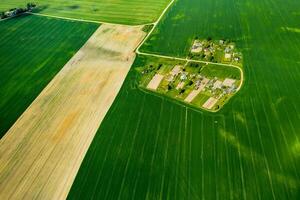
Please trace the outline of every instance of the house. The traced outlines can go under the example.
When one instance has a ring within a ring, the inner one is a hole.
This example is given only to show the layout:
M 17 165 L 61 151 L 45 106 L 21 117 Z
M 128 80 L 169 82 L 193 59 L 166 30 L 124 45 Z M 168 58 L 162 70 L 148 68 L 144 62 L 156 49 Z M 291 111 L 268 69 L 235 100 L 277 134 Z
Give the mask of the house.
M 182 73 L 180 77 L 181 82 L 182 81 L 185 81 L 187 78 L 187 74 L 186 73 Z
M 200 41 L 196 40 L 195 40 L 192 47 L 191 52 L 194 53 L 200 53 L 202 50 L 202 43 Z
M 217 80 L 213 85 L 212 89 L 214 90 L 219 89 L 221 89 L 222 85 L 222 82 L 219 80 Z

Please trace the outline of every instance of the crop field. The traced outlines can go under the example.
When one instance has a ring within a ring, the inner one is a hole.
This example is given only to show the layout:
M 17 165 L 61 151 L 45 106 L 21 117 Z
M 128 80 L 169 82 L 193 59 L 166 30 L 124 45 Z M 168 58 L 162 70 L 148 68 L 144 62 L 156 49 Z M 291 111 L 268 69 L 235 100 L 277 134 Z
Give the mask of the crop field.
M 32 16 L 25 16 L 0 22 L 0 30 L 1 34 L 0 38 L 0 97 L 0 139 L 12 125 L 44 88 L 49 82 L 60 70 L 64 65 L 86 41 L 96 29 L 98 25 L 86 23 L 72 22 L 63 20 L 49 19 L 44 17 Z
M 145 1 L 139 0 L 94 0 L 79 0 L 73 1 L 51 0 L 36 0 L 35 3 L 40 7 L 39 12 L 43 14 L 56 15 L 54 16 L 66 17 L 89 20 L 101 21 L 124 24 L 139 24 L 150 23 L 156 20 L 159 16 L 170 0 L 149 0 Z M 19 6 L 24 7 L 28 1 L 24 0 L 1 0 L 0 11 L 2 11 Z
M 127 26 L 102 24 L 94 33 L 45 88 L 0 141 L 0 199 L 65 199 L 76 175 L 85 154 L 102 120 L 116 97 L 135 58 L 134 50 L 145 36 L 141 26 Z
M 186 57 L 194 41 L 193 41 L 195 37 L 204 38 L 210 37 L 216 40 L 221 39 L 226 39 L 233 40 L 239 49 L 242 47 L 243 34 L 241 28 L 241 19 L 238 6 L 242 4 L 240 1 L 230 0 L 217 1 L 199 0 L 179 0 L 173 5 L 163 18 L 146 43 L 142 46 L 141 51 L 155 53 L 177 56 Z M 254 4 L 255 0 L 249 5 Z
M 294 0 L 285 1 L 281 0 L 254 0 L 250 1 L 228 0 L 178 0 L 170 9 L 141 50 L 147 52 L 173 56 L 186 57 L 195 36 L 232 39 L 242 51 L 245 81 L 241 90 L 220 112 L 213 114 L 198 111 L 175 102 L 168 98 L 138 90 L 139 75 L 134 68 L 146 62 L 146 58 L 139 55 L 116 100 L 102 124 L 91 145 L 68 196 L 69 199 L 80 199 L 84 198 L 95 199 L 300 199 L 300 126 L 299 122 L 300 96 L 300 49 L 299 18 L 300 1 Z

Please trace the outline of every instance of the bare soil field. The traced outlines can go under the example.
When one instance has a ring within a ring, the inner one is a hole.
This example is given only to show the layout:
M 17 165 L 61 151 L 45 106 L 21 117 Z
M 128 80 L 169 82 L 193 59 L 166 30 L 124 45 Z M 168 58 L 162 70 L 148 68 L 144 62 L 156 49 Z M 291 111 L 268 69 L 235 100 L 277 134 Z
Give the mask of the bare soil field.
M 163 80 L 164 76 L 159 74 L 156 74 L 152 79 L 147 86 L 148 89 L 156 90 L 158 87 L 161 81 Z
M 116 96 L 135 58 L 134 50 L 145 36 L 142 27 L 132 27 L 116 25 L 102 25 L 86 43 L 64 67 L 23 114 L 3 138 L 0 142 L 0 199 L 65 199 L 88 148 L 100 124 Z

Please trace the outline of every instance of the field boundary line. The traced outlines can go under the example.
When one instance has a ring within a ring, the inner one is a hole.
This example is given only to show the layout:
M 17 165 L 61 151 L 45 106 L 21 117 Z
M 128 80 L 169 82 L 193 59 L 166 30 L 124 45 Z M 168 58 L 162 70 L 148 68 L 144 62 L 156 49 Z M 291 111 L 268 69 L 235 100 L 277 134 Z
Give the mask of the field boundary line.
M 147 35 L 136 49 L 136 54 L 140 55 L 156 57 L 161 58 L 171 59 L 185 61 L 188 63 L 189 62 L 194 62 L 208 64 L 212 64 L 222 66 L 227 66 L 239 69 L 241 74 L 241 82 L 237 90 L 238 91 L 240 90 L 244 82 L 244 73 L 241 67 L 231 64 L 218 63 L 206 61 L 196 60 L 185 58 L 183 58 L 171 56 L 162 55 L 150 53 L 140 52 L 140 48 L 146 41 L 150 36 L 162 18 L 168 10 L 173 4 L 176 0 L 172 0 L 168 5 L 163 11 L 159 17 L 156 22 L 152 23 L 153 25 L 152 29 L 151 29 Z M 148 25 L 152 24 L 150 23 L 151 24 L 146 24 Z
M 127 24 L 115 23 L 102 21 L 90 20 L 74 18 L 69 17 L 65 17 L 54 15 L 45 14 L 39 13 L 27 13 L 30 14 L 40 16 L 48 17 L 53 18 L 68 20 L 73 21 L 85 22 L 89 23 L 102 24 L 115 25 L 130 26 L 134 27 L 150 25 L 154 24 L 152 22 L 143 24 L 131 25 Z
M 157 20 L 154 23 L 146 24 L 149 25 L 153 24 L 153 27 L 152 28 L 144 39 L 136 49 L 135 53 L 136 52 L 138 54 L 142 53 L 139 50 L 140 48 L 146 41 L 150 36 L 160 21 L 165 14 L 171 6 L 175 1 L 176 0 L 172 0 L 163 11 Z

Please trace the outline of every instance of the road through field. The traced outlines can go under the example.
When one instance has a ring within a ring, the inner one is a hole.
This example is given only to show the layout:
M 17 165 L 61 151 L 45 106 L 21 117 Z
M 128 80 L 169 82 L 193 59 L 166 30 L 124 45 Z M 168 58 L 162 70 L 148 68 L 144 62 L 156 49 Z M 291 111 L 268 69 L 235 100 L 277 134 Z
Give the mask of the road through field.
M 101 122 L 116 96 L 135 58 L 134 50 L 145 36 L 142 27 L 133 27 L 118 25 L 102 25 L 87 42 L 63 68 L 12 127 L 0 142 L 0 199 L 65 199 L 86 152 Z

